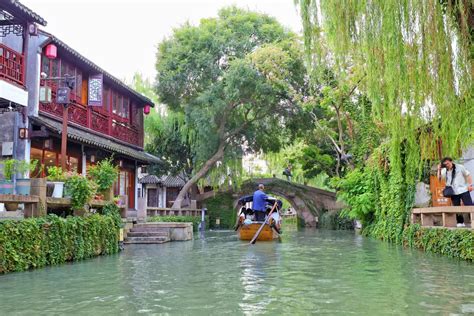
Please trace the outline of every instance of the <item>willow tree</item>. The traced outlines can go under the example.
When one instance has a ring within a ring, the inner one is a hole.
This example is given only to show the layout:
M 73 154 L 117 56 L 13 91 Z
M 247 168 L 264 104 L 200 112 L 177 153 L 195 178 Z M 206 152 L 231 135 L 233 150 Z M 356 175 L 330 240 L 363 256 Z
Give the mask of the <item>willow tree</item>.
M 378 0 L 369 1 L 333 0 L 301 0 L 296 2 L 299 6 L 303 22 L 305 46 L 310 61 L 315 70 L 328 62 L 343 75 L 357 67 L 365 76 L 359 88 L 367 94 L 372 104 L 372 120 L 386 140 L 386 145 L 378 151 L 380 168 L 386 175 L 381 185 L 380 204 L 377 213 L 381 231 L 391 239 L 398 239 L 413 201 L 415 183 L 423 159 L 433 159 L 441 154 L 456 156 L 474 140 L 473 127 L 474 122 L 473 97 L 474 51 L 473 47 L 474 25 L 474 3 L 470 0 Z
M 247 150 L 276 150 L 281 144 L 279 135 L 285 132 L 286 122 L 296 110 L 291 90 L 296 90 L 303 82 L 304 70 L 295 36 L 280 25 L 275 19 L 265 15 L 230 7 L 220 11 L 217 18 L 203 19 L 197 27 L 187 24 L 175 30 L 170 38 L 165 40 L 159 45 L 156 64 L 157 74 L 156 90 L 161 102 L 165 103 L 171 110 L 184 113 L 187 126 L 194 132 L 192 147 L 195 153 L 196 167 L 194 174 L 181 190 L 172 208 L 179 208 L 186 193 L 192 185 L 202 178 L 220 161 L 225 162 L 228 155 L 238 151 L 242 152 L 244 143 Z

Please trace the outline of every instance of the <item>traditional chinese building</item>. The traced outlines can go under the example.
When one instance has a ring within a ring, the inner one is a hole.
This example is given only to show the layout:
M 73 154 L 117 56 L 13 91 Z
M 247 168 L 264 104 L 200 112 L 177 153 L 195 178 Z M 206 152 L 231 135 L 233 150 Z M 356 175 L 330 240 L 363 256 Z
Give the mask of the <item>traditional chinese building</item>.
M 137 207 L 141 189 L 138 179 L 139 169 L 145 165 L 158 162 L 160 160 L 144 151 L 144 117 L 154 105 L 151 100 L 135 91 L 53 35 L 38 29 L 29 27 L 30 23 L 45 25 L 44 20 L 16 1 L 10 0 L 0 4 L 5 19 L 8 14 L 21 17 L 11 19 L 11 23 L 22 23 L 23 31 L 17 31 L 17 38 L 6 42 L 12 36 L 5 37 L 0 46 L 0 111 L 5 111 L 18 109 L 19 114 L 0 115 L 0 125 L 10 127 L 8 133 L 0 133 L 2 147 L 15 148 L 9 152 L 4 151 L 4 156 L 12 156 L 17 159 L 38 160 L 42 167 L 42 176 L 46 175 L 48 166 L 61 166 L 61 137 L 64 129 L 63 122 L 67 123 L 66 165 L 68 170 L 86 174 L 89 166 L 107 157 L 113 157 L 120 170 L 114 189 L 116 195 L 120 196 L 130 211 L 132 217 Z M 13 92 L 5 93 L 3 87 L 7 87 Z M 30 29 L 34 31 L 33 35 L 26 34 Z
M 25 134 L 25 130 L 28 126 L 27 109 L 29 101 L 38 92 L 38 85 L 30 84 L 39 73 L 29 65 L 36 63 L 30 60 L 36 58 L 36 52 L 30 42 L 38 36 L 38 25 L 46 26 L 46 21 L 30 9 L 15 0 L 5 0 L 0 2 L 0 124 L 1 128 L 0 139 L 1 152 L 3 157 L 13 156 L 18 159 L 25 159 L 27 154 L 28 141 Z M 22 134 L 19 134 L 21 128 Z

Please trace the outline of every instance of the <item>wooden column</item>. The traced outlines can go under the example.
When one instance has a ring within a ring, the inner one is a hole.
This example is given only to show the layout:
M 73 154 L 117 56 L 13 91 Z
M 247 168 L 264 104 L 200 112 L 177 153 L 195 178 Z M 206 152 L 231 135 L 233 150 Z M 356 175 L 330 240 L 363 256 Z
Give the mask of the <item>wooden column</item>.
M 66 165 L 67 159 L 67 132 L 68 112 L 68 107 L 66 104 L 63 109 L 63 122 L 62 127 L 61 148 L 61 166 L 64 172 L 68 171 L 67 170 L 67 163 Z

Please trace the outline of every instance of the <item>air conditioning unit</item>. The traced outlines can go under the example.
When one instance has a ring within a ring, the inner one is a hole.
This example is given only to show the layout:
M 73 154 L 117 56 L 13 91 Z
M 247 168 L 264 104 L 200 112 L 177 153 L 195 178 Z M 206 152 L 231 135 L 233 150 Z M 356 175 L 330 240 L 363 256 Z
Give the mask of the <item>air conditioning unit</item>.
M 39 101 L 42 103 L 51 103 L 52 101 L 52 92 L 50 87 L 46 86 L 41 86 L 39 92 Z

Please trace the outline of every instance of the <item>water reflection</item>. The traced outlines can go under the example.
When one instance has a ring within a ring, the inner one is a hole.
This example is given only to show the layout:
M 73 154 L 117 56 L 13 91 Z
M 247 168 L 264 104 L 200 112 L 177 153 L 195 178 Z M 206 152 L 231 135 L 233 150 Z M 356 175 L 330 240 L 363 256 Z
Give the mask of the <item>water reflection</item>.
M 258 242 L 252 247 L 238 240 L 234 232 L 207 232 L 204 238 L 188 242 L 178 242 L 159 245 L 128 246 L 120 255 L 102 257 L 77 263 L 0 276 L 0 315 L 62 314 L 109 315 L 161 314 L 180 315 L 251 315 L 272 313 L 298 315 L 319 313 L 333 315 L 359 314 L 364 315 L 402 315 L 447 314 L 468 315 L 474 313 L 474 264 L 407 249 L 356 235 L 351 232 L 337 232 L 312 230 L 298 231 L 286 230 L 281 242 Z

